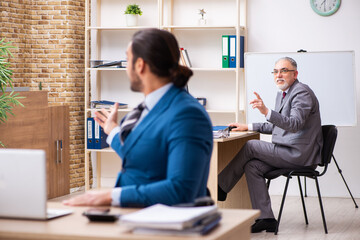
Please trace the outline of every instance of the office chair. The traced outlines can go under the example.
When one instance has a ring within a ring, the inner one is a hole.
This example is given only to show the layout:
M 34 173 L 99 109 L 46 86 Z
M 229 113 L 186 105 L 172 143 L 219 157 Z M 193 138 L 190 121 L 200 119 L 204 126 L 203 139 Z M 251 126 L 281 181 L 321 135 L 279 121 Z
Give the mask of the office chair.
M 302 188 L 300 178 L 301 176 L 313 179 L 315 180 L 318 196 L 322 217 L 324 229 L 326 234 L 328 233 L 327 228 L 323 207 L 320 191 L 318 180 L 318 177 L 322 176 L 326 173 L 329 162 L 330 163 L 334 148 L 337 136 L 337 128 L 333 125 L 322 125 L 323 143 L 323 147 L 322 151 L 321 162 L 318 166 L 322 167 L 322 172 L 308 168 L 304 167 L 303 169 L 276 169 L 265 174 L 264 177 L 269 180 L 267 182 L 267 187 L 269 188 L 271 180 L 276 178 L 280 176 L 284 176 L 288 178 L 287 179 L 285 186 L 281 204 L 278 217 L 278 223 L 275 231 L 275 235 L 277 235 L 282 213 L 287 191 L 289 182 L 293 176 L 297 176 L 301 198 L 305 220 L 305 223 L 308 224 L 308 220 L 306 210 Z

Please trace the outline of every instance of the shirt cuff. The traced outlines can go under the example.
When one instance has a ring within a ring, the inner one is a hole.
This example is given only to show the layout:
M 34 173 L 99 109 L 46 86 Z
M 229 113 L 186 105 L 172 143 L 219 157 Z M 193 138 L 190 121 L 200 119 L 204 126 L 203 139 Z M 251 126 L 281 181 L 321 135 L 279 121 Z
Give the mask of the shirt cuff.
M 248 130 L 251 131 L 253 130 L 253 124 L 248 124 Z
M 269 121 L 270 119 L 272 110 L 269 110 L 267 115 L 266 116 L 266 120 Z
M 112 192 L 111 193 L 112 200 L 111 205 L 114 206 L 121 206 L 120 202 L 121 192 L 122 188 L 120 187 L 116 187 L 118 188 L 113 188 Z
M 106 141 L 110 146 L 111 144 L 113 139 L 116 134 L 120 132 L 120 126 L 115 127 L 112 131 L 111 131 L 106 140 Z

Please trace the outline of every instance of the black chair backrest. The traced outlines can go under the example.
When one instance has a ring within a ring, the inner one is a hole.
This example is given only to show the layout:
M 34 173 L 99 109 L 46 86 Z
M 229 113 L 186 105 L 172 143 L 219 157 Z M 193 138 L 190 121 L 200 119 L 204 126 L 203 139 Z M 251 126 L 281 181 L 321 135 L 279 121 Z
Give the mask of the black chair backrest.
M 323 125 L 322 128 L 323 140 L 322 159 L 322 163 L 318 165 L 322 166 L 326 166 L 330 163 L 332 156 L 336 140 L 337 136 L 337 130 L 336 126 L 332 125 Z

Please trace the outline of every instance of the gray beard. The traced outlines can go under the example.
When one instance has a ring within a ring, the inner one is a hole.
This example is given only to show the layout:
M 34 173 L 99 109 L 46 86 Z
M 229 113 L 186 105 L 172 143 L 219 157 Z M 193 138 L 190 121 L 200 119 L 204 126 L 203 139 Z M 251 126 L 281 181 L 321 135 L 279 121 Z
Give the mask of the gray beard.
M 289 88 L 289 84 L 284 81 L 284 84 L 280 85 L 277 84 L 277 86 L 280 90 L 284 91 Z

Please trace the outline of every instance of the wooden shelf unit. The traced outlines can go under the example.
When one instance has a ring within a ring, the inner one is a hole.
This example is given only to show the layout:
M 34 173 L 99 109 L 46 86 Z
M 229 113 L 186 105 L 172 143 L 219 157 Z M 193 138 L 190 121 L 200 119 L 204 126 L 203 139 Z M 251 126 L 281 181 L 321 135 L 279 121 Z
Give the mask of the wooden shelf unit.
M 189 84 L 190 93 L 197 97 L 204 97 L 198 95 L 205 95 L 209 104 L 207 110 L 215 126 L 231 121 L 240 121 L 244 119 L 245 82 L 244 69 L 240 67 L 240 35 L 245 35 L 245 51 L 246 49 L 246 8 L 247 0 L 227 0 L 223 2 L 214 0 L 207 1 L 203 0 L 195 0 L 191 1 L 183 0 L 141 0 L 137 2 L 144 12 L 143 16 L 146 20 L 139 22 L 139 26 L 127 28 L 122 15 L 126 5 L 132 3 L 128 0 L 85 0 L 85 20 L 85 117 L 84 122 L 86 123 L 87 117 L 92 116 L 97 109 L 90 109 L 90 101 L 102 99 L 123 102 L 117 99 L 107 99 L 111 94 L 104 93 L 103 84 L 115 76 L 123 83 L 128 81 L 125 68 L 90 68 L 90 60 L 108 59 L 123 60 L 119 56 L 126 47 L 126 40 L 130 41 L 130 36 L 138 30 L 149 28 L 158 28 L 172 32 L 178 39 L 180 47 L 189 47 L 190 60 L 194 63 L 192 68 L 194 75 Z M 236 35 L 236 47 L 237 51 L 236 68 L 221 68 L 221 35 Z M 194 20 L 193 23 L 177 21 L 188 16 L 181 16 L 181 11 L 176 10 L 181 5 L 185 5 L 198 12 L 198 6 L 212 8 L 216 11 L 206 13 L 212 16 L 207 25 L 199 26 Z M 201 56 L 209 53 L 205 47 L 192 46 L 195 51 L 191 51 L 192 34 L 195 40 L 199 33 L 204 37 L 209 36 L 209 40 L 216 49 L 216 53 L 220 53 L 211 64 L 202 63 Z M 101 153 L 114 151 L 110 149 L 88 149 L 85 142 L 85 190 L 89 189 L 89 161 L 91 153 L 96 153 L 97 163 L 97 186 L 101 187 L 100 177 Z M 217 14 L 217 7 L 221 4 L 231 4 L 226 8 L 232 11 L 231 19 L 225 22 L 217 21 L 229 16 L 221 11 Z M 128 109 L 118 109 L 119 116 L 123 116 L 136 106 L 134 102 L 130 103 Z M 118 40 L 123 46 L 114 45 L 114 39 Z M 190 36 L 187 43 L 181 38 L 185 36 Z M 87 124 L 85 124 L 85 141 L 87 138 Z M 111 56 L 108 48 L 115 47 Z M 111 15 L 115 8 L 117 8 L 117 15 Z M 209 84 L 201 84 L 208 79 Z M 115 18 L 109 22 L 110 15 Z M 117 6 L 108 7 L 110 3 Z M 122 94 L 126 91 L 121 88 Z M 132 91 L 128 87 L 127 92 Z M 131 101 L 136 101 L 132 99 L 125 99 Z M 203 52 L 197 54 L 198 50 Z

